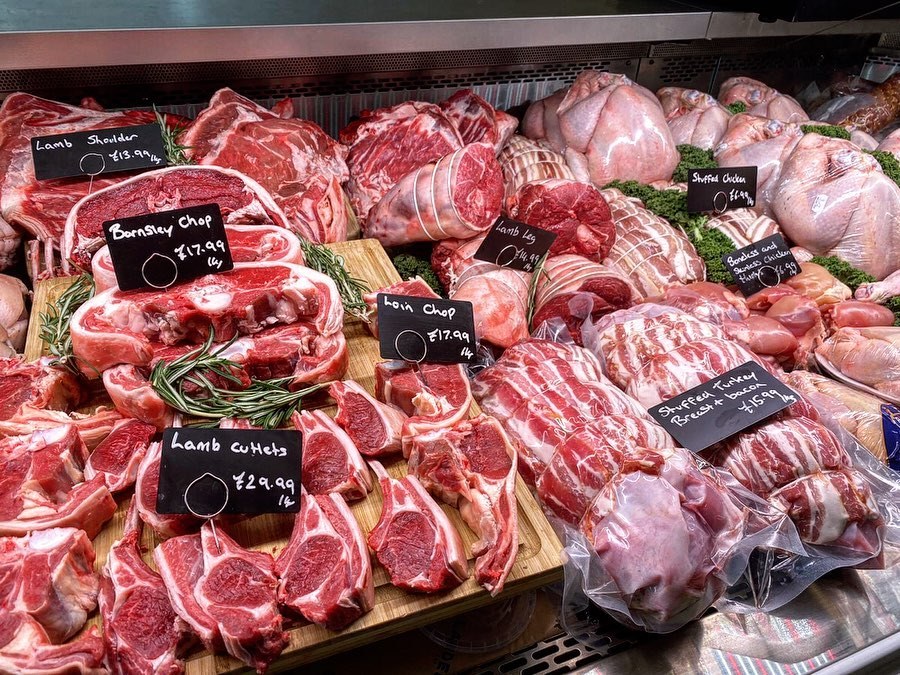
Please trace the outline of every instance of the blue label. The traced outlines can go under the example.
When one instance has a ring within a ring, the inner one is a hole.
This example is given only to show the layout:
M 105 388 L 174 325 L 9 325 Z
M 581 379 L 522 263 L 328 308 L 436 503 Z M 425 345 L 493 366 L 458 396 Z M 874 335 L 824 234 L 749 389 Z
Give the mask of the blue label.
M 900 408 L 891 404 L 881 404 L 883 432 L 889 467 L 900 472 Z

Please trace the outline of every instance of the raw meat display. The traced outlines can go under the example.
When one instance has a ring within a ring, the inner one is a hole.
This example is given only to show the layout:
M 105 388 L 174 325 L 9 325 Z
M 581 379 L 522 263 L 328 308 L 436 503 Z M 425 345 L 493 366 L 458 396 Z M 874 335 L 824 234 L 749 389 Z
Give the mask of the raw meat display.
M 204 166 L 176 166 L 142 174 L 91 193 L 71 208 L 65 223 L 65 232 L 61 246 L 64 273 L 72 273 L 72 265 L 89 270 L 92 256 L 105 242 L 102 224 L 106 221 L 162 211 L 215 203 L 220 207 L 225 222 L 243 224 L 272 224 L 289 229 L 287 218 L 265 189 L 253 180 L 235 170 Z
M 195 532 L 199 530 L 201 524 L 200 520 L 191 515 L 167 514 L 159 514 L 156 510 L 156 505 L 162 453 L 162 444 L 154 441 L 149 447 L 139 467 L 135 485 L 134 497 L 136 508 L 141 520 L 152 528 L 158 537 L 165 539 Z
M 716 148 L 714 158 L 720 167 L 733 167 L 754 166 L 758 167 L 756 203 L 754 210 L 771 216 L 772 202 L 772 191 L 777 182 L 783 166 L 793 150 L 803 136 L 803 132 L 798 125 L 742 113 L 732 117 L 727 129 Z M 783 228 L 783 223 L 776 219 Z
M 888 308 L 873 302 L 853 300 L 843 300 L 845 301 L 823 307 L 823 316 L 826 321 L 826 326 L 833 330 L 846 327 L 858 328 L 880 326 L 894 326 L 895 318 L 894 313 Z
M 116 510 L 116 505 L 101 476 L 85 482 L 82 472 L 88 455 L 87 448 L 73 425 L 64 425 L 48 430 L 39 430 L 25 436 L 10 436 L 0 440 L 0 456 L 4 469 L 0 482 L 0 536 L 21 536 L 31 531 L 63 527 L 75 527 L 85 530 L 92 539 Z
M 616 237 L 616 230 L 609 207 L 598 189 L 587 183 L 580 183 L 572 180 L 548 179 L 529 182 L 518 189 L 506 202 L 506 210 L 510 217 L 524 223 L 558 234 L 550 249 L 550 256 L 565 254 L 577 254 L 599 263 L 608 255 Z
M 712 214 L 706 223 L 705 227 L 723 232 L 734 244 L 737 250 L 775 234 L 780 234 L 781 230 L 777 222 L 767 216 L 757 214 L 751 209 L 740 208 L 742 209 L 733 209 L 720 214 Z
M 747 107 L 748 114 L 791 123 L 801 123 L 807 121 L 809 117 L 797 101 L 791 97 L 781 93 L 759 81 L 746 77 L 732 77 L 722 83 L 719 93 L 719 99 L 724 106 L 739 102 L 744 103 Z
M 697 90 L 674 87 L 664 87 L 655 92 L 659 99 L 674 141 L 678 145 L 687 144 L 709 150 L 715 148 L 727 128 L 731 115 L 713 96 Z
M 646 298 L 658 295 L 669 285 L 703 280 L 705 276 L 705 265 L 685 235 L 645 208 L 640 200 L 628 197 L 617 189 L 607 189 L 602 192 L 609 205 L 616 228 L 615 242 L 604 264 L 627 275 L 642 296 Z
M 365 236 L 378 239 L 385 247 L 411 242 L 472 237 L 486 230 L 499 218 L 503 196 L 503 186 L 500 168 L 491 147 L 483 143 L 475 143 L 461 148 L 430 163 L 422 165 L 401 178 L 369 212 L 364 226 Z
M 275 562 L 269 553 L 244 549 L 219 527 L 214 534 L 211 524 L 205 522 L 199 535 L 186 535 L 170 539 L 160 544 L 152 553 L 175 612 L 188 624 L 210 651 L 220 651 L 223 647 L 228 653 L 262 673 L 288 643 L 288 635 L 282 630 L 282 618 L 277 609 L 276 599 L 278 583 L 275 573 Z
M 878 162 L 848 141 L 808 133 L 798 144 L 784 164 L 773 190 L 771 204 L 775 217 L 788 237 L 794 242 L 818 255 L 836 255 L 880 280 L 900 268 L 900 230 L 897 226 L 900 215 L 900 187 L 884 174 Z
M 357 119 L 341 131 L 338 139 L 350 149 L 346 160 L 351 174 L 347 187 L 353 207 L 362 225 L 367 222 L 371 210 L 403 177 L 460 149 L 464 144 L 454 124 L 438 106 L 428 103 L 408 102 L 389 108 L 362 111 Z
M 498 159 L 502 172 L 506 199 L 510 198 L 523 186 L 529 183 L 550 179 L 575 180 L 575 175 L 566 163 L 565 156 L 554 150 L 546 140 L 532 140 L 524 136 L 516 134 L 509 141 L 500 153 Z
M 467 373 L 463 365 L 445 365 L 424 363 L 415 368 L 410 364 L 399 361 L 389 361 L 376 364 L 375 373 L 376 382 L 375 391 L 378 399 L 400 409 L 410 416 L 403 422 L 402 443 L 404 447 L 409 440 L 420 434 L 437 429 L 451 427 L 468 416 L 473 399 Z
M 302 476 L 303 486 L 313 495 L 336 493 L 348 501 L 363 499 L 373 487 L 368 467 L 350 437 L 327 415 L 320 411 L 304 411 L 294 414 L 292 421 L 295 427 L 303 433 Z
M 103 664 L 104 644 L 96 628 L 91 628 L 80 636 L 64 644 L 54 646 L 40 624 L 26 615 L 14 612 L 0 613 L 0 671 L 11 673 L 28 673 L 54 675 L 61 673 L 73 673 L 79 675 L 102 675 L 107 672 Z
M 848 97 L 849 106 L 838 105 L 823 119 L 830 123 L 870 133 L 878 132 L 895 120 L 900 112 L 900 75 L 894 74 L 860 98 Z
M 408 475 L 399 480 L 393 479 L 379 462 L 373 460 L 370 465 L 379 481 L 383 501 L 381 517 L 368 536 L 368 544 L 388 573 L 392 584 L 405 590 L 426 593 L 442 591 L 457 586 L 469 576 L 467 562 L 461 539 L 446 515 L 432 499 L 415 476 Z
M 105 390 L 118 411 L 126 416 L 154 426 L 159 431 L 173 425 L 174 409 L 168 406 L 152 387 L 147 377 L 134 365 L 119 365 L 105 370 L 102 377 Z
M 256 263 L 237 266 L 232 271 L 206 276 L 159 291 L 123 292 L 114 288 L 98 294 L 81 306 L 72 318 L 71 329 L 73 349 L 89 377 L 117 364 L 149 365 L 156 351 L 167 345 L 203 343 L 212 329 L 219 340 L 227 340 L 237 335 L 252 334 L 277 324 L 290 324 L 306 321 L 319 333 L 327 337 L 341 331 L 343 321 L 343 310 L 336 287 L 330 278 L 308 268 L 287 263 Z
M 71 208 L 84 196 L 121 180 L 120 176 L 106 177 L 81 177 L 40 181 L 35 178 L 31 154 L 31 139 L 36 136 L 51 135 L 116 127 L 153 123 L 157 119 L 152 111 L 127 111 L 113 112 L 74 106 L 44 99 L 24 93 L 14 93 L 6 96 L 0 109 L 0 175 L 0 215 L 5 223 L 20 228 L 57 249 Z M 4 227 L 1 261 L 10 262 L 6 242 L 10 236 Z M 167 115 L 170 124 L 179 124 L 180 120 Z
M 24 348 L 28 324 L 29 314 L 25 299 L 30 297 L 29 291 L 20 279 L 0 273 L 0 357 L 5 358 L 14 356 Z
M 75 412 L 71 413 L 33 408 L 26 404 L 18 416 L 10 420 L 0 421 L 0 437 L 20 436 L 29 434 L 37 430 L 51 430 L 63 426 L 70 425 L 75 428 L 88 450 L 95 448 L 110 432 L 115 424 L 124 418 L 117 410 L 100 406 L 91 413 L 83 414 Z
M 900 328 L 891 327 L 846 328 L 839 329 L 816 349 L 817 356 L 825 359 L 841 374 L 848 378 L 892 397 L 900 398 Z
M 112 673 L 126 675 L 176 675 L 184 671 L 184 664 L 178 655 L 179 648 L 188 632 L 188 626 L 181 620 L 172 607 L 162 577 L 144 562 L 140 544 L 142 524 L 137 512 L 136 504 L 133 500 L 127 514 L 122 538 L 112 545 L 102 572 L 100 583 L 99 603 L 103 621 L 103 634 L 106 651 L 105 663 Z
M 477 143 L 481 142 L 490 144 L 498 155 L 518 127 L 518 120 L 505 112 L 494 109 L 490 104 L 471 90 L 465 89 L 456 92 L 447 100 L 441 103 L 440 107 L 456 128 L 464 144 Z
M 292 118 L 293 106 L 289 100 L 285 100 L 270 111 L 225 87 L 212 96 L 208 107 L 200 112 L 192 123 L 179 137 L 178 142 L 187 147 L 186 154 L 199 164 L 218 166 L 243 172 L 266 189 L 286 215 L 289 227 L 300 236 L 319 244 L 346 240 L 350 215 L 341 186 L 350 178 L 345 160 L 349 149 L 332 139 L 314 122 Z
M 90 480 L 96 475 L 102 476 L 108 489 L 113 493 L 121 492 L 134 484 L 139 466 L 156 432 L 156 427 L 136 420 L 122 420 L 115 425 L 110 433 L 91 453 L 84 467 L 84 478 Z
M 408 448 L 408 468 L 430 492 L 452 506 L 457 507 L 466 523 L 480 538 L 472 545 L 472 553 L 475 558 L 475 579 L 495 596 L 500 592 L 515 560 L 518 547 L 518 522 L 515 496 L 516 452 L 497 420 L 484 414 L 445 429 L 440 429 L 415 437 Z
M 21 537 L 0 537 L 0 577 L 4 580 L 0 596 L 0 605 L 5 613 L 21 613 L 39 624 L 53 642 L 62 642 L 76 634 L 83 626 L 89 614 L 96 605 L 99 579 L 93 570 L 95 552 L 90 540 L 83 530 L 71 528 L 55 528 L 29 533 Z
M 365 539 L 355 519 L 341 498 L 335 494 L 315 496 L 304 491 L 301 496 L 301 510 L 297 515 L 290 541 L 278 556 L 275 569 L 279 578 L 278 599 L 280 605 L 300 613 L 308 620 L 335 631 L 343 629 L 374 607 L 374 589 L 370 559 Z
M 30 363 L 18 358 L 0 358 L 0 420 L 18 420 L 28 416 L 28 409 L 70 411 L 83 401 L 85 394 L 76 378 L 67 371 L 50 367 L 48 359 Z
M 580 324 L 587 319 L 595 319 L 614 310 L 627 308 L 641 299 L 637 290 L 623 273 L 605 265 L 594 263 L 581 256 L 565 254 L 549 258 L 544 265 L 537 284 L 532 325 L 536 327 L 545 321 L 561 318 L 577 343 L 581 341 Z
M 565 154 L 567 162 L 579 180 L 591 181 L 601 188 L 613 180 L 637 180 L 644 183 L 670 178 L 679 160 L 679 156 L 661 106 L 653 93 L 623 75 L 587 70 L 580 73 L 570 88 L 532 104 L 524 116 L 523 127 L 525 135 L 535 140 L 546 138 L 554 149 Z
M 505 348 L 528 336 L 527 303 L 531 274 L 473 258 L 486 235 L 465 240 L 450 239 L 439 242 L 433 248 L 431 260 L 432 266 L 439 278 L 448 290 L 450 300 L 467 301 L 472 303 L 476 335 L 477 339 Z M 431 296 L 430 289 L 426 285 L 424 296 Z M 424 295 L 416 290 L 416 295 Z
M 243 225 L 229 224 L 224 227 L 233 262 L 238 263 L 269 262 L 286 262 L 301 265 L 305 262 L 299 240 L 291 231 L 274 225 Z M 91 260 L 91 269 L 97 293 L 118 286 L 108 247 L 105 245 L 96 252 Z
M 346 432 L 359 452 L 368 457 L 378 457 L 400 452 L 402 429 L 407 420 L 406 414 L 398 408 L 375 399 L 357 383 L 351 380 L 333 382 L 328 391 L 338 404 L 338 411 L 334 419 Z
M 671 621 L 681 623 L 701 615 L 725 590 L 722 572 L 731 556 L 731 551 L 743 535 L 746 513 L 720 484 L 700 471 L 686 451 L 678 449 L 653 450 L 637 448 L 633 461 L 627 461 L 592 502 L 579 527 L 598 557 L 597 563 L 615 585 L 606 592 L 616 592 L 623 597 L 619 610 L 610 610 L 628 625 L 641 625 L 652 630 Z

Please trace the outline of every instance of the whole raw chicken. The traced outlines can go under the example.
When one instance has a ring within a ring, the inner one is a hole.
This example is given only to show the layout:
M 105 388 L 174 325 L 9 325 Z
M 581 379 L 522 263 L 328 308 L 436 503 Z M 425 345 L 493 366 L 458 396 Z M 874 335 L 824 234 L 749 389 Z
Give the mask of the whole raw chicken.
M 869 327 L 867 328 L 841 328 L 816 349 L 816 355 L 824 358 L 843 375 L 894 398 L 900 398 L 900 327 Z
M 705 149 L 713 149 L 718 143 L 727 128 L 731 115 L 715 98 L 701 91 L 676 87 L 664 87 L 657 91 L 657 96 L 661 102 L 666 119 L 676 144 L 688 144 Z
M 878 162 L 849 141 L 808 133 L 798 144 L 784 166 L 772 193 L 771 207 L 785 234 L 795 243 L 819 255 L 835 255 L 880 280 L 900 268 L 900 187 L 884 174 Z
M 732 118 L 725 133 L 715 151 L 715 161 L 722 167 L 758 166 L 756 210 L 770 216 L 771 191 L 782 169 L 784 163 L 804 134 L 799 126 L 748 114 L 738 114 Z
M 28 290 L 20 280 L 12 276 L 0 274 L 0 356 L 5 357 L 12 356 L 24 349 L 29 315 L 25 300 L 29 295 Z
M 786 122 L 801 123 L 810 118 L 797 101 L 759 81 L 745 77 L 733 77 L 725 81 L 720 88 L 719 99 L 723 105 L 728 105 L 738 102 L 742 102 L 747 106 L 749 114 L 756 115 Z
M 900 159 L 900 127 L 889 134 L 877 145 L 877 150 L 892 153 L 896 158 Z
M 532 104 L 524 115 L 523 126 L 525 135 L 536 140 L 546 138 L 558 152 L 563 152 L 569 165 L 579 180 L 590 181 L 601 187 L 614 180 L 635 180 L 644 183 L 670 178 L 679 160 L 679 156 L 661 106 L 653 93 L 623 75 L 588 70 L 581 73 L 569 89 Z

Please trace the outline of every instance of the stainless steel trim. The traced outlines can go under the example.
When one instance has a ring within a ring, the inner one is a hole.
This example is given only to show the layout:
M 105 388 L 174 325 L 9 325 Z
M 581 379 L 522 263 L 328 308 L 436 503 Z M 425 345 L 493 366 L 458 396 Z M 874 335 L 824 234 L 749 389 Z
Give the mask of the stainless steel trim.
M 265 26 L 258 27 L 55 31 L 0 34 L 0 64 L 8 70 L 115 65 L 180 63 L 372 54 L 388 52 L 399 53 L 439 50 L 459 50 L 698 39 L 706 36 L 709 12 L 682 13 L 568 17 L 560 18 L 524 18 Z
M 861 20 L 845 22 L 788 22 L 784 21 L 768 22 L 761 22 L 756 14 L 735 12 L 712 12 L 706 37 L 710 39 L 723 38 L 748 38 L 825 35 L 874 34 L 900 31 L 900 20 L 895 19 L 881 20 Z

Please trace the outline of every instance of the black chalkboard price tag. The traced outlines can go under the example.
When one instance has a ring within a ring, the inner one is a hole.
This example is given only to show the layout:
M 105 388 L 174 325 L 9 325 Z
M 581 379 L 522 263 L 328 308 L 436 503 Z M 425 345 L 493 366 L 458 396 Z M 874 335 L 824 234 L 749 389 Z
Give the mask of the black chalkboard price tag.
M 177 282 L 233 269 L 233 264 L 220 209 L 217 204 L 206 204 L 188 208 L 165 211 L 103 222 L 103 227 L 119 288 L 124 291 L 146 287 L 164 289 Z
M 165 167 L 167 163 L 161 130 L 157 123 L 143 125 L 120 127 L 31 138 L 32 156 L 37 180 L 45 180 L 78 176 L 94 176 L 102 174 L 143 169 L 156 169 Z
M 801 269 L 781 234 L 775 234 L 721 257 L 722 261 L 731 274 L 743 294 L 748 297 L 760 291 L 778 284 L 800 273 Z
M 506 218 L 501 216 L 494 224 L 473 256 L 476 259 L 502 266 L 530 273 L 534 271 L 542 258 L 549 250 L 557 237 L 556 233 Z
M 233 429 L 168 428 L 164 431 L 156 510 L 164 514 L 192 514 L 205 518 L 221 513 L 236 514 L 284 513 L 298 512 L 301 486 L 301 432 L 294 430 L 255 430 Z
M 689 169 L 687 187 L 687 211 L 691 213 L 710 212 L 721 213 L 730 209 L 754 207 L 756 203 L 757 183 L 757 166 L 707 169 Z
M 799 395 L 765 370 L 761 365 L 751 361 L 665 402 L 652 408 L 648 412 L 657 421 L 684 447 L 694 452 L 699 452 L 769 417 L 800 400 Z
M 412 362 L 468 363 L 475 357 L 476 345 L 472 303 L 465 301 L 455 301 L 379 293 L 377 297 L 377 316 L 381 357 L 389 359 L 400 359 Z

